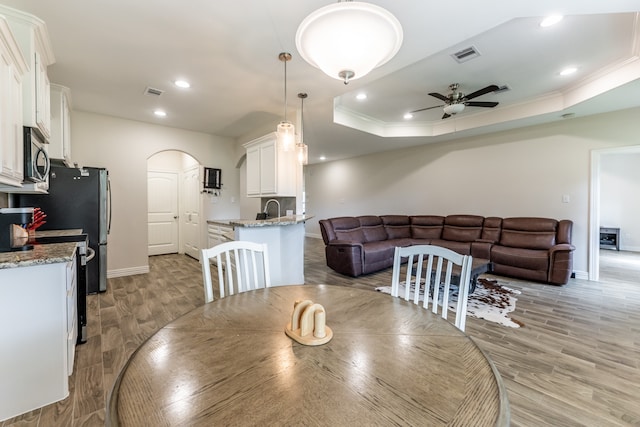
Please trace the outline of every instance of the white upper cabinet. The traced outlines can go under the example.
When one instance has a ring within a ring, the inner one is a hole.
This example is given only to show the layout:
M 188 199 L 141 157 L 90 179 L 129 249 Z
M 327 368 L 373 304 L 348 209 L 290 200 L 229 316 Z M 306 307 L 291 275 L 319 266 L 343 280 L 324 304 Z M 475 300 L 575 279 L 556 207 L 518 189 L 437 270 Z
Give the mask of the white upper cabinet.
M 247 197 L 273 196 L 288 197 L 296 197 L 297 179 L 296 168 L 298 164 L 295 157 L 295 151 L 286 152 L 277 145 L 275 133 L 271 133 L 242 145 L 247 149 L 246 163 L 247 169 Z
M 23 102 L 23 125 L 38 128 L 46 139 L 50 138 L 51 133 L 50 124 L 50 84 L 47 72 L 47 67 L 55 62 L 55 59 L 45 23 L 37 17 L 21 11 L 0 5 L 0 15 L 4 15 L 27 63 L 28 71 L 24 77 L 22 86 Z
M 51 88 L 51 136 L 48 148 L 48 154 L 51 159 L 62 159 L 67 166 L 73 166 L 71 158 L 70 116 L 71 112 L 71 97 L 69 88 L 52 83 Z
M 22 79 L 27 70 L 27 64 L 22 54 L 6 20 L 0 14 L 0 157 L 0 184 L 18 187 L 22 185 L 23 175 L 23 138 L 22 125 L 23 121 L 22 112 Z

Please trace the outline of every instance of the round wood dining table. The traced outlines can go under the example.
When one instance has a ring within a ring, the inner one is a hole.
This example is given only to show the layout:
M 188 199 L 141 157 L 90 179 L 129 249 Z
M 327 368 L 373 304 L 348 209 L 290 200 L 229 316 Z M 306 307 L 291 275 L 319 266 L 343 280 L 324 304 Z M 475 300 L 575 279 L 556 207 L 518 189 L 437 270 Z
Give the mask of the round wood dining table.
M 299 285 L 274 287 L 243 293 L 217 300 L 197 308 L 165 326 L 139 347 L 122 370 L 110 394 L 107 410 L 107 425 L 136 426 L 274 426 L 361 426 L 388 425 L 427 426 L 449 425 L 468 426 L 509 425 L 509 407 L 505 389 L 493 364 L 470 338 L 447 321 L 418 305 L 379 292 L 327 285 Z M 329 343 L 317 346 L 301 345 L 284 334 L 296 300 L 310 300 L 325 307 L 327 325 L 334 333 Z

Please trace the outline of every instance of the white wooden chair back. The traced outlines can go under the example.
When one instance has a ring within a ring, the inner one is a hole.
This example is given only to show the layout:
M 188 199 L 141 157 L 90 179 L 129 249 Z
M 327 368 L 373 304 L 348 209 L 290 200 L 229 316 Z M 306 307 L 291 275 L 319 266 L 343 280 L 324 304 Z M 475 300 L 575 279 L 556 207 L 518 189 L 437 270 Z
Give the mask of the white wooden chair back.
M 446 248 L 432 245 L 417 245 L 406 247 L 395 247 L 391 295 L 395 297 L 402 297 L 409 302 L 413 290 L 413 302 L 418 305 L 421 293 L 423 297 L 422 305 L 425 309 L 429 308 L 430 295 L 432 312 L 437 314 L 439 309 L 439 302 L 441 302 L 441 317 L 447 319 L 450 290 L 452 283 L 452 276 L 458 276 L 458 298 L 456 308 L 455 326 L 464 332 L 466 319 L 468 293 L 471 277 L 472 257 L 459 254 Z M 399 295 L 400 284 L 404 285 L 404 295 Z M 406 264 L 402 261 L 406 259 Z
M 211 269 L 217 267 L 219 291 L 220 298 L 224 298 L 226 294 L 231 295 L 247 291 L 271 286 L 268 250 L 266 244 L 261 244 L 245 241 L 232 241 L 217 245 L 211 248 L 201 250 L 201 261 L 203 272 L 205 302 L 210 302 L 214 299 Z

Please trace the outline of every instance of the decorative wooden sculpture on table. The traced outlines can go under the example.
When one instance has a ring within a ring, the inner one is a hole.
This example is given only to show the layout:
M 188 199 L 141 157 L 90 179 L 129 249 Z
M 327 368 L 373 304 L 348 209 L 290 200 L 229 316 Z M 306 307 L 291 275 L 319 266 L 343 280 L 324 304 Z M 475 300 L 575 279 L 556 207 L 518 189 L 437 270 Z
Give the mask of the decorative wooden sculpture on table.
M 285 329 L 285 333 L 294 340 L 304 345 L 314 346 L 324 344 L 331 340 L 333 335 L 332 331 L 326 324 L 326 313 L 324 307 L 309 300 L 295 301 L 291 321 Z

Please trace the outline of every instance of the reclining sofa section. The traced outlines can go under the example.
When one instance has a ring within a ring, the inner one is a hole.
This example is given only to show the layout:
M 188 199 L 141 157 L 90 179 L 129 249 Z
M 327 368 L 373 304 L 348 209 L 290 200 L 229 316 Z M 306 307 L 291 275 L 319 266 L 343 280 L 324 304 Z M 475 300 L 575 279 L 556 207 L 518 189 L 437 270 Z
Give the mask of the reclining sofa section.
M 337 272 L 354 277 L 392 267 L 395 247 L 423 244 L 428 244 L 445 247 L 462 254 L 491 260 L 494 274 L 559 285 L 566 284 L 572 273 L 572 253 L 575 248 L 571 243 L 572 221 L 526 217 L 502 218 L 471 215 L 452 215 L 446 216 L 424 215 L 411 216 L 403 215 L 386 215 L 380 216 L 338 217 L 318 221 L 324 241 L 327 265 Z

